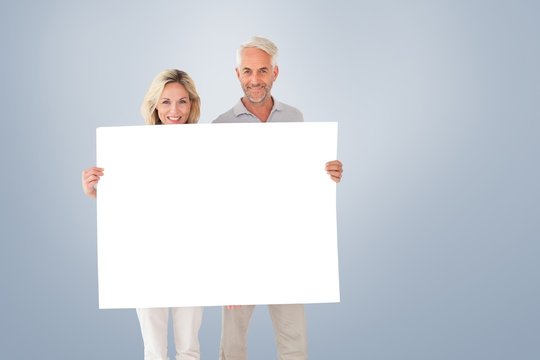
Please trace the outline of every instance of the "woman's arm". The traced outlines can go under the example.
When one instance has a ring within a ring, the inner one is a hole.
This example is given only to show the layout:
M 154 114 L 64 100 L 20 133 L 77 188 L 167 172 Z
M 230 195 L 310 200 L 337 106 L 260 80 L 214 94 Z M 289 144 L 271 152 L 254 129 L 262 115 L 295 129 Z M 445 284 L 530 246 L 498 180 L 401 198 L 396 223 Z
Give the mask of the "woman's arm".
M 82 184 L 83 190 L 86 195 L 95 199 L 97 195 L 96 186 L 99 181 L 101 176 L 105 173 L 103 172 L 104 168 L 99 168 L 94 166 L 83 171 L 82 174 Z

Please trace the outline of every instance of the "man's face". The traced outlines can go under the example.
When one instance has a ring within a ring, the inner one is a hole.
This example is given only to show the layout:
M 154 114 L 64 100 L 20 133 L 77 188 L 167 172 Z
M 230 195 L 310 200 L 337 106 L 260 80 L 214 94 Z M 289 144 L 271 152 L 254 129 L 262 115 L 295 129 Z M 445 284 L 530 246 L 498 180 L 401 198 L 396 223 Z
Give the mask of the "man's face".
M 245 95 L 250 102 L 257 104 L 261 103 L 270 98 L 272 85 L 278 74 L 278 66 L 272 67 L 270 55 L 264 51 L 256 48 L 245 48 L 242 53 L 240 66 L 235 70 Z

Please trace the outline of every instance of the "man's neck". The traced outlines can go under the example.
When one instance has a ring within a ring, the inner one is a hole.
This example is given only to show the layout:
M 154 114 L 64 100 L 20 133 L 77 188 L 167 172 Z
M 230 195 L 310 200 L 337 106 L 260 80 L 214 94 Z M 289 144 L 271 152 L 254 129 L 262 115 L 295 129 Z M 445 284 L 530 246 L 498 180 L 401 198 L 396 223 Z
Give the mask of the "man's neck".
M 244 96 L 241 100 L 246 109 L 253 114 L 262 122 L 266 122 L 270 116 L 273 106 L 274 102 L 271 96 L 267 98 L 264 102 L 260 103 L 252 103 Z

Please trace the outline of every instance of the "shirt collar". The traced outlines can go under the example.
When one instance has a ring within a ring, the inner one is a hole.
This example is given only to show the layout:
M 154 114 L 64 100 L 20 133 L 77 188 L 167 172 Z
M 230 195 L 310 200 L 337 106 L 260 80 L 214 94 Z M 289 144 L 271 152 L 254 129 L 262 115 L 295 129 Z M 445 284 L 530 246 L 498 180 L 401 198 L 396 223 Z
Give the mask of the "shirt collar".
M 233 107 L 233 112 L 236 118 L 237 117 L 244 114 L 246 114 L 255 117 L 255 115 L 250 112 L 249 112 L 240 99 L 237 104 Z M 274 101 L 274 103 L 270 114 L 271 114 L 275 111 L 281 111 L 283 108 L 283 104 L 276 100 L 272 97 Z

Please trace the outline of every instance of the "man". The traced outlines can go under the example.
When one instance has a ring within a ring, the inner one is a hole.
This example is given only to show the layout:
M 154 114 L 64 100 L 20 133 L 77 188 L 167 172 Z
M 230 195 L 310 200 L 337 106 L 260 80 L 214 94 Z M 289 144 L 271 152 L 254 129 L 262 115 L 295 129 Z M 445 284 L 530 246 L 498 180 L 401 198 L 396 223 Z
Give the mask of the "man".
M 303 116 L 299 110 L 293 107 L 275 100 L 271 94 L 271 88 L 279 73 L 276 59 L 278 50 L 275 44 L 266 38 L 254 37 L 241 45 L 237 52 L 237 64 L 236 73 L 245 94 L 233 108 L 219 116 L 213 123 L 293 122 L 303 122 Z M 306 326 L 304 314 L 304 306 L 300 304 L 284 304 L 280 305 L 268 305 L 274 328 L 276 338 L 279 360 L 307 360 L 307 349 Z M 223 308 L 222 319 L 222 330 L 220 352 L 220 360 L 247 360 L 247 333 L 250 320 L 254 309 L 254 305 L 247 306 L 228 306 Z M 342 174 L 342 164 L 337 160 L 326 163 L 326 171 L 335 182 L 340 182 Z

